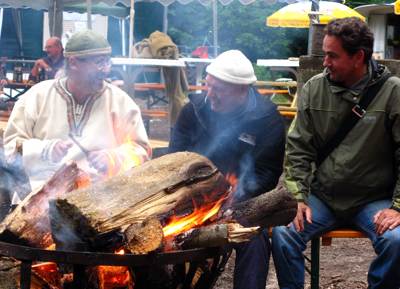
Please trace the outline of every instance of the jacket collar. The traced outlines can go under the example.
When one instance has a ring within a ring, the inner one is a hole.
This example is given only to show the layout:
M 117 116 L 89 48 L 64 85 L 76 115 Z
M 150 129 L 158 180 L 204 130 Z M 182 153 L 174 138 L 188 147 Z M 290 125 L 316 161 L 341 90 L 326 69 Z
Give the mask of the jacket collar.
M 248 100 L 246 109 L 241 112 L 237 117 L 238 120 L 240 117 L 240 122 L 243 123 L 255 120 L 262 118 L 266 116 L 268 112 L 264 105 L 259 105 L 263 98 L 256 91 L 254 87 L 250 86 L 248 93 Z M 216 113 L 211 110 L 210 103 L 204 95 L 193 95 L 189 98 L 194 109 L 196 117 L 202 125 L 206 128 L 208 123 L 210 119 L 216 118 Z
M 359 96 L 362 92 L 356 92 L 349 88 L 344 87 L 339 84 L 334 82 L 330 80 L 329 75 L 329 71 L 325 68 L 323 72 L 323 76 L 328 82 L 330 90 L 334 94 L 342 94 L 343 97 L 352 101 L 353 102 L 358 102 L 358 99 L 355 99 L 354 96 Z M 368 87 L 374 84 L 382 79 L 382 77 L 390 72 L 384 65 L 378 64 L 375 60 L 371 60 L 368 65 L 368 73 L 370 74 L 368 82 L 365 87 L 363 91 Z

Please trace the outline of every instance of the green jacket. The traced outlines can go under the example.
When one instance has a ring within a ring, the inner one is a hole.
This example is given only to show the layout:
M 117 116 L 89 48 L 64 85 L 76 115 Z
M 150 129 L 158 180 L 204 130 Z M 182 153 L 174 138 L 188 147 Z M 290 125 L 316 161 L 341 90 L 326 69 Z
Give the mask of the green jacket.
M 375 200 L 393 198 L 393 208 L 400 210 L 400 183 L 399 179 L 400 151 L 400 79 L 396 77 L 390 77 L 383 86 L 368 107 L 365 116 L 358 121 L 339 146 L 316 168 L 317 153 L 335 133 L 342 121 L 353 106 L 359 102 L 361 94 L 336 85 L 329 80 L 329 76 L 325 70 L 324 72 L 310 79 L 303 88 L 298 105 L 298 113 L 289 130 L 286 150 L 285 183 L 287 187 L 299 201 L 307 202 L 307 197 L 311 193 L 317 196 L 336 212 L 350 212 L 360 206 Z M 389 72 L 386 67 L 379 66 L 373 73 L 367 85 L 367 88 Z

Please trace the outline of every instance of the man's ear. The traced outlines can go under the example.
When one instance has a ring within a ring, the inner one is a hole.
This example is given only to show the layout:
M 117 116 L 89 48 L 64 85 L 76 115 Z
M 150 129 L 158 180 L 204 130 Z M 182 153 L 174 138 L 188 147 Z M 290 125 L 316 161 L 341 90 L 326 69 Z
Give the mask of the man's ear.
M 365 59 L 366 55 L 364 50 L 360 49 L 354 54 L 353 58 L 354 57 L 356 58 L 356 62 L 358 66 L 363 66 L 365 62 Z

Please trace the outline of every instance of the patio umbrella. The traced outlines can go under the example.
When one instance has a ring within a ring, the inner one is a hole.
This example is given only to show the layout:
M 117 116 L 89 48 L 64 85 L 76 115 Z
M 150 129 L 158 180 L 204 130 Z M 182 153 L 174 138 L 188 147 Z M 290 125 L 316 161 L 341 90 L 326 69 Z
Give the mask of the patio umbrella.
M 315 14 L 319 15 L 319 23 L 324 24 L 328 23 L 331 19 L 350 17 L 354 16 L 360 18 L 365 21 L 365 17 L 347 6 L 340 3 L 324 1 L 319 2 L 319 12 L 311 12 L 311 1 L 303 1 L 287 5 L 277 11 L 270 16 L 266 18 L 266 25 L 273 27 L 281 27 L 304 28 L 310 28 L 310 15 Z

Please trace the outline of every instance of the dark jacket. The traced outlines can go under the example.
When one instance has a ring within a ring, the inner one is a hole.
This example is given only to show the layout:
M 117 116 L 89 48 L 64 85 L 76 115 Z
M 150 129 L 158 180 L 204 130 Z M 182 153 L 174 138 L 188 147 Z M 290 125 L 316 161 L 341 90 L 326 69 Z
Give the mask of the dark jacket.
M 46 74 L 45 79 L 54 79 L 57 72 L 64 67 L 65 58 L 62 56 L 55 62 L 53 62 L 51 58 L 47 56 L 46 56 L 42 58 L 49 66 L 50 68 L 51 69 L 45 72 Z M 30 74 L 29 77 L 30 80 L 36 81 L 39 79 L 37 79 Z
M 376 200 L 387 198 L 393 198 L 393 208 L 400 209 L 400 186 L 399 177 L 400 151 L 400 79 L 396 77 L 392 77 L 387 80 L 368 107 L 366 113 L 357 123 L 342 141 L 316 170 L 314 164 L 317 159 L 318 153 L 335 133 L 353 106 L 359 102 L 363 92 L 355 92 L 329 81 L 329 75 L 326 71 L 308 80 L 303 89 L 299 99 L 297 116 L 288 133 L 286 174 L 285 182 L 288 188 L 298 199 L 307 202 L 307 198 L 310 193 L 315 194 L 337 213 L 350 212 L 359 207 Z M 372 65 L 372 76 L 367 85 L 366 90 L 390 72 L 384 67 Z
M 233 173 L 239 179 L 238 188 L 235 194 L 235 200 L 244 200 L 268 191 L 276 186 L 283 169 L 283 163 L 285 140 L 284 123 L 275 106 L 271 101 L 260 96 L 252 87 L 249 91 L 249 100 L 245 109 L 234 116 L 227 117 L 212 111 L 209 103 L 205 101 L 204 97 L 198 97 L 194 99 L 183 108 L 179 116 L 172 135 L 169 148 L 170 152 L 185 151 L 197 152 L 209 158 L 224 174 Z

